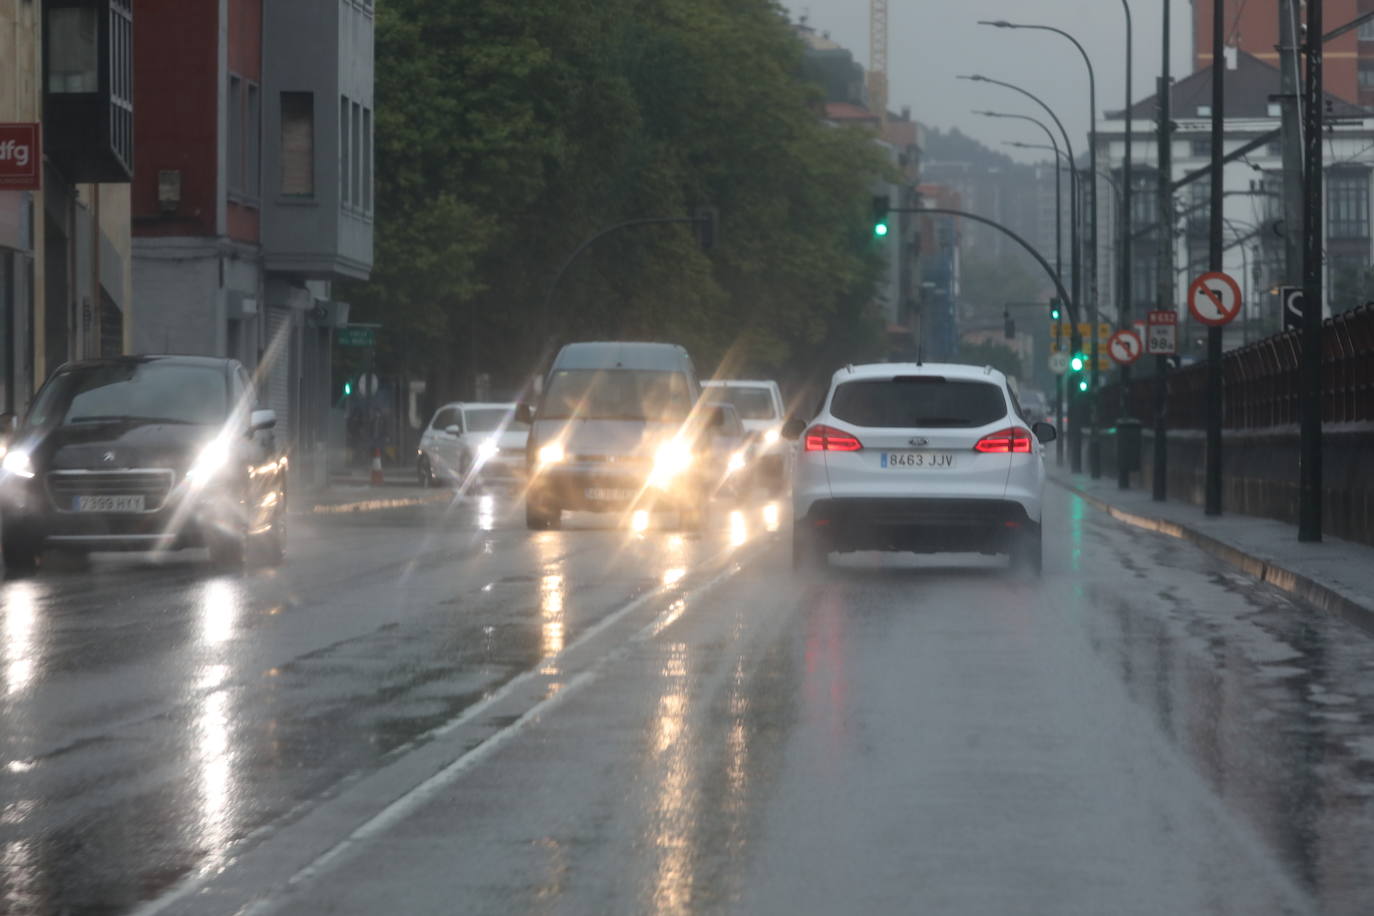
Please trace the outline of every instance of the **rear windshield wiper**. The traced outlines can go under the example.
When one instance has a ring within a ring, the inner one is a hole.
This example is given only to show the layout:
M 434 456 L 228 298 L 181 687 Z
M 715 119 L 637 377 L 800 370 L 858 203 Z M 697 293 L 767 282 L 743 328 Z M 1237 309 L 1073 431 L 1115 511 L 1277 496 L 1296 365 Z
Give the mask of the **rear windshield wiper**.
M 68 423 L 96 422 L 138 422 L 161 423 L 189 425 L 198 425 L 191 421 L 177 418 L 138 416 L 134 415 L 91 415 L 68 418 Z

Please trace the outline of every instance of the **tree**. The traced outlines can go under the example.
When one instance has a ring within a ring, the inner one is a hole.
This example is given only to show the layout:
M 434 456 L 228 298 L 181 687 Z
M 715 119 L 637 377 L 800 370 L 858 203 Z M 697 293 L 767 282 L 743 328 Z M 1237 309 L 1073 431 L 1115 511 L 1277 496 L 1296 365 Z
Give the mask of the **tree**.
M 377 248 L 373 277 L 346 291 L 360 319 L 381 321 L 383 363 L 431 376 L 438 388 L 460 393 L 475 371 L 491 373 L 505 388 L 520 385 L 553 343 L 596 336 L 674 340 L 688 346 L 704 370 L 723 362 L 733 370 L 783 373 L 811 367 L 839 338 L 860 349 L 877 339 L 868 309 L 880 264 L 867 230 L 868 187 L 885 169 L 868 133 L 824 126 L 813 114 L 818 89 L 800 79 L 800 44 L 772 0 L 465 0 L 389 0 L 377 10 Z M 688 227 L 654 226 L 618 233 L 597 243 L 566 274 L 550 315 L 541 307 L 554 272 L 570 251 L 600 228 L 634 217 L 686 215 L 705 202 L 721 211 L 720 245 L 702 253 Z

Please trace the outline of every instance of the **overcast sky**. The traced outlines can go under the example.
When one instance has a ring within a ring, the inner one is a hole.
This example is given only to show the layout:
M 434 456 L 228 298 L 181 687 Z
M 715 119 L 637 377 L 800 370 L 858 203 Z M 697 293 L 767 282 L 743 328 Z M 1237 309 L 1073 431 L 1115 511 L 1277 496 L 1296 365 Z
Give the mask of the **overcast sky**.
M 1077 149 L 1083 149 L 1089 122 L 1086 69 L 1072 45 L 1053 33 L 999 29 L 975 24 L 986 19 L 1055 26 L 1071 33 L 1085 46 L 1096 70 L 1098 111 L 1121 109 L 1125 100 L 1125 17 L 1120 0 L 889 0 L 889 108 L 898 111 L 906 104 L 921 123 L 946 129 L 955 126 L 986 144 L 1025 160 L 1040 159 L 1035 153 L 1006 147 L 1003 140 L 1045 143 L 1044 134 L 1033 125 L 973 116 L 971 108 L 1042 116 L 1032 102 L 1004 88 L 955 79 L 956 75 L 977 73 L 1020 85 L 1045 100 L 1062 119 Z M 805 13 L 811 26 L 851 50 L 865 68 L 869 58 L 869 0 L 782 0 L 794 18 Z M 1129 0 L 1134 20 L 1134 95 L 1137 101 L 1152 95 L 1161 60 L 1162 0 Z M 1191 72 L 1191 1 L 1172 0 L 1172 74 L 1176 79 Z

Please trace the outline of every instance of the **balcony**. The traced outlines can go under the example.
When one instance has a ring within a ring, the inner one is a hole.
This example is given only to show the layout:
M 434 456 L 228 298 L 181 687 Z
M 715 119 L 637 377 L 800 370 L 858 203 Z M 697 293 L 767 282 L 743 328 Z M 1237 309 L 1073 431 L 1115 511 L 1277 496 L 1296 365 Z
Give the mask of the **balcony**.
M 132 34 L 132 0 L 47 0 L 44 5 L 44 142 L 46 154 L 68 182 L 130 182 L 133 169 Z

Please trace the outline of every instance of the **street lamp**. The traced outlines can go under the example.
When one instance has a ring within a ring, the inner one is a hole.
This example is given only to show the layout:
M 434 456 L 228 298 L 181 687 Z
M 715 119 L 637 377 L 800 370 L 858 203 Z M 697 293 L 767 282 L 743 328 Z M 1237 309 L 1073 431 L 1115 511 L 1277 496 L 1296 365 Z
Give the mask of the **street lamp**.
M 1070 33 L 1057 27 L 1034 24 L 1013 23 L 1003 20 L 992 21 L 982 20 L 978 23 L 1002 29 L 1044 31 L 1056 34 L 1072 43 L 1080 54 L 1086 66 L 1089 79 L 1089 111 L 1090 175 L 1095 176 L 1089 183 L 1091 194 L 1087 204 L 1089 224 L 1088 231 L 1092 254 L 1088 264 L 1089 307 L 1093 329 L 1091 336 L 1091 386 L 1093 394 L 1090 415 L 1090 474 L 1095 479 L 1101 476 L 1101 458 L 1098 434 L 1097 400 L 1099 367 L 1098 359 L 1099 353 L 1097 278 L 1098 243 L 1096 181 L 1097 167 L 1097 154 L 1095 72 L 1090 58 L 1082 44 Z
M 1011 83 L 986 77 L 979 74 L 959 75 L 958 79 L 987 83 L 1015 91 L 1039 105 L 1053 120 L 1061 135 L 1071 161 L 1076 161 L 1069 135 L 1062 122 L 1052 108 L 1036 95 L 1021 87 Z M 1070 428 L 1070 434 L 1073 438 L 1071 453 L 1071 469 L 1075 472 L 1081 471 L 1081 424 L 1073 423 Z M 1079 250 L 1076 205 L 1075 212 L 1070 222 L 1071 243 L 1074 255 L 1072 263 L 1076 264 Z M 1079 308 L 1081 290 L 1080 271 L 1072 268 L 1072 292 L 1075 308 Z M 1093 326 L 1092 330 L 1094 363 L 1092 372 L 1096 373 L 1096 336 L 1097 326 L 1096 303 L 1091 306 Z M 1076 352 L 1081 342 L 1076 319 L 1073 328 L 1073 346 Z

